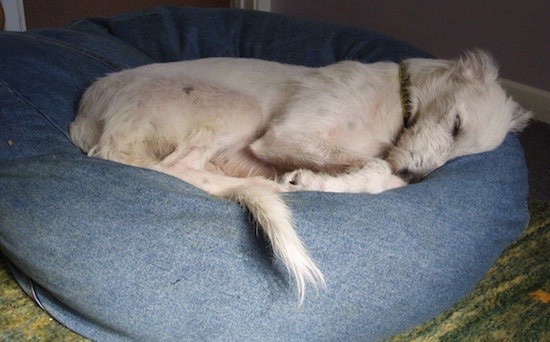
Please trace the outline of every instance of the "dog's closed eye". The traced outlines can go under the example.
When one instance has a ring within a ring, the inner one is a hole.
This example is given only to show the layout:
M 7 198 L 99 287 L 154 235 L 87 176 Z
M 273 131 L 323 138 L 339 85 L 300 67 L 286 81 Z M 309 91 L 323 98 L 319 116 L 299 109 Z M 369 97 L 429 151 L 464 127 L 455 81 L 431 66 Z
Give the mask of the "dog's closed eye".
M 453 139 L 456 139 L 459 134 L 461 133 L 462 127 L 462 120 L 460 115 L 458 113 L 455 117 L 453 125 L 452 134 Z

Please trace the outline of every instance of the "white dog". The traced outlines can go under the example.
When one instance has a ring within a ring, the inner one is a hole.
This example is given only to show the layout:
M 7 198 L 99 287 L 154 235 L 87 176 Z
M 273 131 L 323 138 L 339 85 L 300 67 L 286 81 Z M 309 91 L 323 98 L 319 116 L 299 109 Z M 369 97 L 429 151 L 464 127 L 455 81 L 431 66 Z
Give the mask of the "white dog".
M 498 146 L 509 131 L 520 131 L 532 116 L 506 95 L 497 80 L 497 69 L 491 58 L 483 52 L 473 50 L 457 60 L 409 59 L 399 64 L 388 62 L 368 64 L 346 61 L 320 68 L 311 68 L 251 59 L 216 58 L 148 65 L 111 74 L 98 80 L 84 93 L 76 119 L 70 126 L 71 139 L 88 155 L 155 170 L 174 176 L 218 197 L 236 201 L 247 207 L 270 240 L 274 252 L 284 263 L 296 282 L 301 303 L 304 298 L 306 284 L 324 285 L 324 279 L 294 230 L 290 211 L 277 193 L 287 191 L 306 190 L 377 193 L 419 180 L 452 158 L 491 150 Z

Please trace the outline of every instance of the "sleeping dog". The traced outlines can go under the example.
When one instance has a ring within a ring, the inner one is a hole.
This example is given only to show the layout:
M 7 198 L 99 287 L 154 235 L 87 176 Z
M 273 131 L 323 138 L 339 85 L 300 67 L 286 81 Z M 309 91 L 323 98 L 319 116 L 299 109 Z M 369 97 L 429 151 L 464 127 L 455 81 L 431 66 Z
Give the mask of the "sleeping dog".
M 281 259 L 296 282 L 300 303 L 304 300 L 306 285 L 324 286 L 325 280 L 293 228 L 292 215 L 278 193 L 289 191 L 368 192 L 377 193 L 418 181 L 453 158 L 495 149 L 509 131 L 520 131 L 532 116 L 505 94 L 497 79 L 498 71 L 492 58 L 482 51 L 470 51 L 457 60 L 407 59 L 400 63 L 382 62 L 367 64 L 351 61 L 343 61 L 320 69 L 252 59 L 216 58 L 148 65 L 111 74 L 96 81 L 84 92 L 76 118 L 70 127 L 71 140 L 90 156 L 159 171 L 183 180 L 217 197 L 236 201 L 247 207 L 269 240 L 276 256 Z

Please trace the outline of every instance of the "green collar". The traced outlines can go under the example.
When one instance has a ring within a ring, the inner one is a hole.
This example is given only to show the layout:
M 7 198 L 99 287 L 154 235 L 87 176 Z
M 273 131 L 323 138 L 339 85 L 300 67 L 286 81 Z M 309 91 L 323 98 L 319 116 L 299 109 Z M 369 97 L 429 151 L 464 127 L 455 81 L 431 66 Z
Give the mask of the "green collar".
M 410 87 L 411 83 L 409 75 L 406 71 L 405 65 L 402 61 L 399 65 L 399 73 L 400 91 L 400 95 L 403 115 L 404 121 L 404 127 L 407 128 L 410 126 L 410 121 L 412 114 L 412 106 L 410 94 Z

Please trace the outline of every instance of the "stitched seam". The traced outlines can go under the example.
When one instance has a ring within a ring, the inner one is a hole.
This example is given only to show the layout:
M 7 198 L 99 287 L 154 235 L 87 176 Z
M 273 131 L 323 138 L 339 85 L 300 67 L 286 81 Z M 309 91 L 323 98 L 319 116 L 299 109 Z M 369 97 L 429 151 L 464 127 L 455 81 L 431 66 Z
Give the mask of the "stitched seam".
M 0 79 L 0 84 L 6 88 L 10 92 L 25 104 L 33 109 L 39 113 L 52 125 L 66 137 L 69 142 L 71 142 L 70 138 L 67 132 L 56 123 L 51 117 L 32 102 L 26 98 L 13 88 L 6 82 L 2 79 Z
M 47 36 L 43 36 L 35 33 L 28 33 L 27 36 L 36 40 L 41 41 L 45 41 L 52 44 L 72 51 L 76 53 L 101 63 L 109 68 L 114 71 L 117 71 L 123 69 L 128 68 L 128 65 L 120 63 L 116 63 L 109 61 L 101 56 L 102 55 L 97 54 L 92 51 L 85 48 L 78 48 L 56 39 Z
M 21 272 L 7 257 L 3 258 L 5 260 L 8 268 L 15 278 L 19 279 L 20 277 L 25 278 L 21 281 L 17 280 L 17 281 L 23 291 L 29 295 L 39 306 L 41 308 L 46 311 L 40 300 L 38 298 L 35 288 L 35 284 L 33 280 L 29 277 Z M 15 277 L 16 273 L 19 276 Z M 0 254 L 0 259 L 2 257 Z M 27 288 L 28 290 L 30 292 L 27 292 Z
M 27 33 L 26 37 L 34 40 L 45 41 L 52 44 L 72 51 L 78 54 L 96 61 L 106 66 L 110 69 L 114 71 L 120 70 L 129 67 L 126 65 L 109 62 L 104 58 L 97 54 L 96 54 L 89 50 L 81 48 L 76 48 L 61 41 L 36 34 Z M 56 129 L 62 133 L 70 143 L 71 140 L 67 132 L 54 121 L 49 115 L 12 87 L 4 80 L 0 78 L 0 84 L 1 84 L 24 103 L 38 112 Z M 19 34 L 7 32 L 5 34 L 19 35 Z
M 41 309 L 47 312 L 47 311 L 41 302 L 36 292 L 34 283 L 31 279 L 30 282 L 30 291 L 32 296 L 34 300 Z

